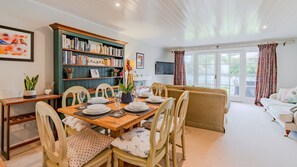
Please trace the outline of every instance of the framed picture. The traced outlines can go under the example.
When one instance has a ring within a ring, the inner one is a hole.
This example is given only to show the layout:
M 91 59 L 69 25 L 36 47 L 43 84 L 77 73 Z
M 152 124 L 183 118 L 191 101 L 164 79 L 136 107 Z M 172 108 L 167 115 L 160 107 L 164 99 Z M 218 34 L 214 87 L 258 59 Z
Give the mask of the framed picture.
M 0 60 L 22 61 L 26 61 L 33 62 L 34 60 L 34 33 L 30 31 L 23 30 L 10 27 L 8 27 L 0 25 Z
M 94 78 L 99 78 L 100 77 L 98 69 L 90 69 L 91 77 Z
M 142 53 L 136 53 L 136 68 L 139 69 L 144 69 L 144 54 Z

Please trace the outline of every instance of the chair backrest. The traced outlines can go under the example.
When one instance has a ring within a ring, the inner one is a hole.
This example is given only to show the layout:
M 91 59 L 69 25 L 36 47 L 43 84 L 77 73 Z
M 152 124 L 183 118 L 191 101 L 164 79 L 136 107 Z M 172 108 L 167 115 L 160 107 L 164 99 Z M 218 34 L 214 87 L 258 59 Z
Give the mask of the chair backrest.
M 71 105 L 74 105 L 78 103 L 79 104 L 83 103 L 82 102 L 79 97 L 80 97 L 80 93 L 81 91 L 85 91 L 87 99 L 88 101 L 91 97 L 89 91 L 85 88 L 81 86 L 74 86 L 69 88 L 63 93 L 62 102 L 62 107 L 66 107 L 67 105 L 67 96 L 68 98 L 69 94 L 72 94 L 72 101 Z
M 36 119 L 41 143 L 46 156 L 45 160 L 48 159 L 54 163 L 59 164 L 59 166 L 68 166 L 67 155 L 66 135 L 61 121 L 58 115 L 54 109 L 51 106 L 44 102 L 37 102 L 36 105 Z M 57 132 L 58 138 L 59 150 L 56 150 L 55 146 L 55 142 L 54 133 L 51 127 L 50 120 L 54 123 Z
M 189 91 L 184 91 L 180 97 L 179 98 L 176 104 L 175 110 L 173 123 L 174 123 L 173 129 L 173 133 L 178 132 L 185 124 L 185 120 L 188 108 L 189 98 Z
M 98 97 L 99 90 L 101 90 L 102 96 L 103 97 L 108 98 L 107 90 L 110 89 L 111 93 L 112 93 L 112 97 L 114 97 L 114 90 L 109 84 L 103 83 L 99 85 L 98 85 L 96 89 L 95 96 Z
M 170 130 L 172 123 L 174 112 L 174 99 L 172 98 L 168 98 L 161 104 L 159 108 L 155 114 L 153 121 L 151 125 L 150 136 L 150 154 L 148 155 L 155 156 L 157 151 L 164 148 L 166 146 L 166 142 L 168 142 L 168 138 L 170 131 Z M 164 116 L 160 129 L 157 129 L 157 127 L 158 121 L 162 113 Z M 157 132 L 159 135 L 159 139 L 157 142 L 156 139 Z
M 153 94 L 157 96 L 161 96 L 161 95 L 164 90 L 164 97 L 166 97 L 167 99 L 168 95 L 168 91 L 165 85 L 164 84 L 155 82 L 156 83 L 153 83 L 149 89 L 149 92 L 153 92 Z M 159 92 L 160 88 L 162 90 L 161 93 Z

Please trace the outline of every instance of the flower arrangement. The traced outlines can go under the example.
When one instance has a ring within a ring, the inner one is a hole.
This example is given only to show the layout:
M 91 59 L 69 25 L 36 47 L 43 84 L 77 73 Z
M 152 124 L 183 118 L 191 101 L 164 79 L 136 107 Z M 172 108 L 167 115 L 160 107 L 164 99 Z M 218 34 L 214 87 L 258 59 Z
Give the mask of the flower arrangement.
M 119 69 L 114 68 L 112 71 L 112 76 L 117 76 L 119 71 Z

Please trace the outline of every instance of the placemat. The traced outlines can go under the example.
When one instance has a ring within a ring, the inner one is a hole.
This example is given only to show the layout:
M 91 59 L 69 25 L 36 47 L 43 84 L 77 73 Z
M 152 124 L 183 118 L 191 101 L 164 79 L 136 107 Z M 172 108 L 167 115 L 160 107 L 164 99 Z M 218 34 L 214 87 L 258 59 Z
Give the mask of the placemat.
M 74 113 L 74 114 L 79 116 L 87 118 L 93 120 L 107 116 L 109 116 L 110 112 L 104 113 L 106 114 L 96 115 L 90 115 L 84 114 L 81 110 Z
M 150 108 L 144 111 L 140 112 L 133 112 L 126 110 L 123 108 L 124 109 L 120 109 L 127 113 L 132 114 L 134 114 L 138 116 L 142 116 L 142 115 L 146 114 L 146 113 L 151 111 L 155 109 L 154 108 Z

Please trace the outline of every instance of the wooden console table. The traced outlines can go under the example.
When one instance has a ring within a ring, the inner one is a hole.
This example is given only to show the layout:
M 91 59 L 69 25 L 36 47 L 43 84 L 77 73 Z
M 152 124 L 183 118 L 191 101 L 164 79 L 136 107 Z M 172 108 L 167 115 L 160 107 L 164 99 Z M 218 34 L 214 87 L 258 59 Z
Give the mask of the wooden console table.
M 31 139 L 27 141 L 16 144 L 17 145 L 10 146 L 10 126 L 13 125 L 26 122 L 29 121 L 35 120 L 36 116 L 35 115 L 35 111 L 34 111 L 30 113 L 13 116 L 10 116 L 10 109 L 12 105 L 42 101 L 48 101 L 49 105 L 52 99 L 53 101 L 53 106 L 56 110 L 57 106 L 57 101 L 60 97 L 60 95 L 39 95 L 35 98 L 28 99 L 24 99 L 23 97 L 12 98 L 2 99 L 0 100 L 1 104 L 1 134 L 1 153 L 8 161 L 10 157 L 10 150 L 20 147 L 25 145 L 39 140 L 39 137 Z M 6 147 L 6 152 L 4 149 L 4 144 Z M 4 129 L 5 123 L 4 123 L 6 120 L 6 126 Z M 6 137 L 6 143 L 3 142 Z

